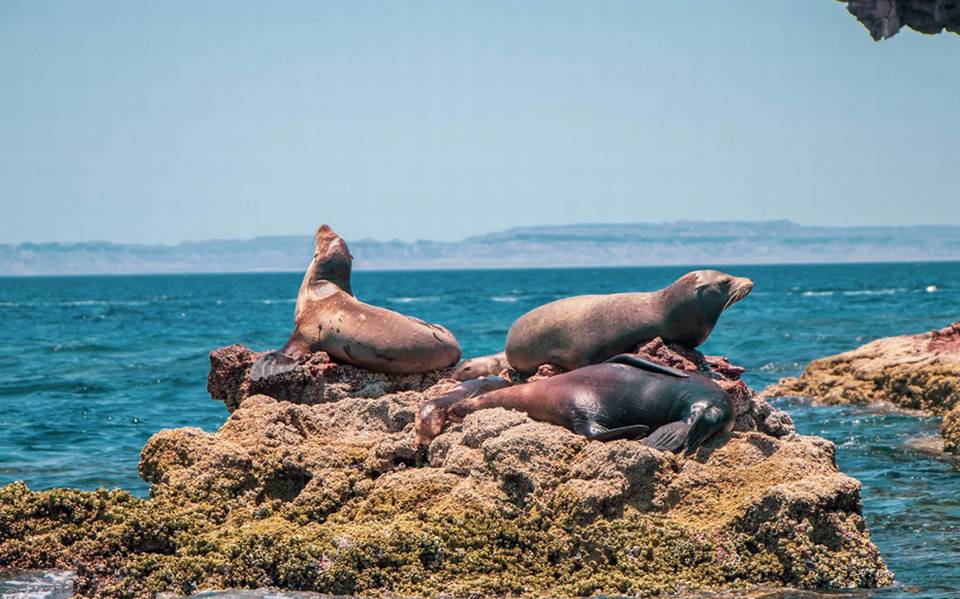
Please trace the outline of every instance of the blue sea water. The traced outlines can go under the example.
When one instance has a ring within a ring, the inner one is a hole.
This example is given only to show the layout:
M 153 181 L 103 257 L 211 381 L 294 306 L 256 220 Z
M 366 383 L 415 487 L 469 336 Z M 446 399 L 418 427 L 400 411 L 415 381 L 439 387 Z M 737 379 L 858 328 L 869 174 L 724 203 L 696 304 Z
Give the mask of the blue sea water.
M 289 334 L 300 273 L 273 274 L 0 278 L 0 485 L 22 479 L 32 488 L 117 486 L 145 496 L 148 487 L 136 476 L 140 450 L 151 435 L 163 428 L 194 426 L 214 432 L 228 416 L 222 403 L 210 400 L 205 388 L 210 349 L 239 342 L 260 350 L 279 346 Z M 960 262 L 853 265 L 730 266 L 724 270 L 755 279 L 754 293 L 724 315 L 703 351 L 726 355 L 747 368 L 746 381 L 756 389 L 798 372 L 811 359 L 850 349 L 877 337 L 930 330 L 960 319 Z M 777 402 L 792 414 L 801 433 L 819 435 L 836 442 L 838 467 L 863 483 L 864 511 L 871 533 L 899 582 L 879 596 L 960 597 L 960 463 L 925 455 L 907 446 L 908 439 L 938 433 L 939 420 L 855 407 L 816 407 L 786 398 Z M 512 320 L 535 306 L 567 295 L 653 289 L 666 285 L 688 268 L 649 268 L 399 272 L 355 272 L 353 289 L 361 299 L 446 325 L 456 333 L 467 357 L 500 351 Z

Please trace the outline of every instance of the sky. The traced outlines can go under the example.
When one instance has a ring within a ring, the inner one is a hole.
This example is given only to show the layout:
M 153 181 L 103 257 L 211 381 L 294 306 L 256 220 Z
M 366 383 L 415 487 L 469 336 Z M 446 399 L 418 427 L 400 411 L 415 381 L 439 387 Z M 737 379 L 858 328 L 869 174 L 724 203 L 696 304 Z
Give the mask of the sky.
M 789 219 L 805 224 L 846 225 L 960 224 L 960 76 L 960 35 L 926 36 L 907 30 L 880 44 L 834 0 L 524 1 L 165 2 L 0 0 L 0 243 L 97 240 L 150 243 L 311 233 L 323 221 L 348 238 L 453 240 L 515 226 L 584 223 Z

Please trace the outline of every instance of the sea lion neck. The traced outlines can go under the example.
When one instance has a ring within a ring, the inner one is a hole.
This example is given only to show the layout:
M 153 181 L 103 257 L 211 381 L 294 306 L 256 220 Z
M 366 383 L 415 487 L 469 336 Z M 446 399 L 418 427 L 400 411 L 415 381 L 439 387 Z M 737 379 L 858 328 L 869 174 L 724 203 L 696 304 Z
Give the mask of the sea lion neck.
M 695 348 L 704 342 L 709 336 L 719 319 L 721 310 L 716 310 L 702 301 L 698 296 L 695 283 L 687 275 L 656 293 L 662 306 L 663 326 L 663 337 L 666 341 L 675 342 L 690 348 Z
M 306 276 L 311 287 L 320 285 L 326 282 L 332 283 L 352 296 L 350 281 L 352 269 L 352 257 L 345 241 L 327 225 L 322 225 L 317 231 L 315 237 L 315 253 L 311 266 L 308 270 Z

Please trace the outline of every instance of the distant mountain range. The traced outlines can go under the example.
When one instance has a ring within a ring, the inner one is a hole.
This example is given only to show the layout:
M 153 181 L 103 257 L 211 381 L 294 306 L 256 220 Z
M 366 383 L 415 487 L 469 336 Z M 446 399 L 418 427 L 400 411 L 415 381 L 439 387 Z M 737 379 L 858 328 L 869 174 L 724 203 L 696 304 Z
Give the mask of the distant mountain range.
M 960 260 L 960 226 L 858 227 L 803 226 L 788 221 L 716 222 L 681 221 L 661 224 L 604 224 L 522 227 L 451 242 L 429 241 L 404 242 L 367 239 L 348 240 L 357 269 L 510 268 L 596 266 L 862 262 Z M 101 242 L 0 245 L 0 275 L 216 272 L 303 271 L 313 253 L 311 236 L 284 236 L 237 240 L 217 240 L 166 245 L 138 245 Z

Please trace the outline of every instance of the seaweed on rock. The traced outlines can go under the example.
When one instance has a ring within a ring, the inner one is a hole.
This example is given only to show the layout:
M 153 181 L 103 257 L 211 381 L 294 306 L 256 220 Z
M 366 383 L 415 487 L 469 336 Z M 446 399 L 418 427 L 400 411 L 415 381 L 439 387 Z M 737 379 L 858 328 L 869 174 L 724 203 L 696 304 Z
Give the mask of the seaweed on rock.
M 739 431 L 710 441 L 689 460 L 654 450 L 634 441 L 592 442 L 559 427 L 534 421 L 520 413 L 498 409 L 473 413 L 441 434 L 423 455 L 413 449 L 413 416 L 423 390 L 402 390 L 336 401 L 295 403 L 261 395 L 244 396 L 220 430 L 211 434 L 192 428 L 160 431 L 144 447 L 139 472 L 152 486 L 149 500 L 119 491 L 30 491 L 20 482 L 0 489 L 0 566 L 6 570 L 45 567 L 76 569 L 79 596 L 146 596 L 159 591 L 186 593 L 199 589 L 268 587 L 363 595 L 577 596 L 604 593 L 684 592 L 785 585 L 806 588 L 873 587 L 890 583 L 892 579 L 861 518 L 860 483 L 836 470 L 831 442 L 794 433 L 787 417 L 753 395 L 737 378 L 741 369 L 695 354 L 685 355 L 661 343 L 640 350 L 663 361 L 711 371 L 739 398 Z M 353 388 L 327 368 L 324 384 Z

